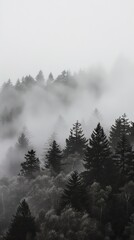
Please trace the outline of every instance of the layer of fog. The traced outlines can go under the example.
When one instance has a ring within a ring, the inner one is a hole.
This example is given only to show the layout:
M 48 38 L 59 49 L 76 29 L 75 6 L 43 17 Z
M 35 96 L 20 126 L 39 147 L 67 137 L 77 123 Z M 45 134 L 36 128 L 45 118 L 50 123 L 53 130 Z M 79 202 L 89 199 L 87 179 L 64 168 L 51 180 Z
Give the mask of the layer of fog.
M 117 118 L 125 112 L 132 121 L 134 120 L 133 103 L 134 98 L 133 93 L 134 66 L 127 60 L 121 57 L 115 64 L 111 72 L 107 72 L 101 67 L 94 67 L 86 71 L 82 71 L 71 75 L 77 84 L 72 87 L 59 84 L 52 89 L 50 85 L 46 91 L 46 86 L 42 86 L 35 85 L 23 94 L 19 94 L 15 89 L 9 91 L 9 94 L 1 92 L 0 99 L 0 127 L 1 125 L 0 142 L 1 156 L 0 158 L 1 168 L 0 175 L 2 176 L 6 174 L 7 162 L 7 154 L 10 147 L 14 147 L 20 134 L 25 131 L 26 134 L 31 146 L 37 151 L 37 155 L 41 158 L 48 143 L 52 138 L 56 138 L 57 142 L 61 145 L 62 149 L 65 145 L 65 140 L 69 135 L 70 128 L 72 128 L 72 124 L 79 120 L 82 124 L 84 132 L 87 138 L 89 138 L 92 131 L 98 122 L 101 122 L 107 134 L 116 117 Z M 5 111 L 9 112 L 12 108 L 16 108 L 11 115 L 11 119 L 5 121 Z

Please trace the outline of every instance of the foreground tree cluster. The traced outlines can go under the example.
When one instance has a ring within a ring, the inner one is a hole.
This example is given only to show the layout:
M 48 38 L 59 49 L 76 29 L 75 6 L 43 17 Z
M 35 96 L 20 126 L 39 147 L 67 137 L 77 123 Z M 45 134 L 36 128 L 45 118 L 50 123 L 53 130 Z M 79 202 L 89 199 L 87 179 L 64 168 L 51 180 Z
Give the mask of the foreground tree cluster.
M 134 153 L 133 149 L 134 143 L 134 124 L 127 119 L 126 114 L 116 120 L 115 124 L 111 127 L 109 136 L 107 137 L 102 126 L 99 122 L 93 131 L 90 138 L 86 139 L 81 125 L 77 120 L 70 132 L 69 136 L 65 142 L 65 148 L 61 149 L 56 140 L 52 140 L 43 158 L 45 161 L 41 161 L 36 155 L 36 150 L 29 149 L 27 139 L 23 133 L 19 139 L 17 147 L 27 149 L 24 159 L 21 163 L 18 175 L 11 180 L 4 178 L 0 180 L 1 195 L 0 210 L 1 208 L 0 227 L 1 239 L 10 240 L 73 240 L 111 240 L 129 240 L 134 239 Z M 7 220 L 12 218 L 11 222 Z

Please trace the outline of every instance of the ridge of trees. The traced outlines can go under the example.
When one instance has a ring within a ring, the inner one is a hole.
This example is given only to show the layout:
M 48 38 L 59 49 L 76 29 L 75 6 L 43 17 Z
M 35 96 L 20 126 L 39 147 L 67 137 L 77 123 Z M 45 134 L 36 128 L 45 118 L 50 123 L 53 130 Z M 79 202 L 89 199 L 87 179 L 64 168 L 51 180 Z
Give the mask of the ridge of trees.
M 134 163 L 133 136 L 133 124 L 127 119 L 126 114 L 119 118 L 111 128 L 110 138 L 107 137 L 103 128 L 99 122 L 88 140 L 85 137 L 81 125 L 78 121 L 74 124 L 66 143 L 65 149 L 62 150 L 55 139 L 51 142 L 45 156 L 44 168 L 42 170 L 40 160 L 36 155 L 36 151 L 29 148 L 29 142 L 24 133 L 21 134 L 16 145 L 17 149 L 27 149 L 23 161 L 20 165 L 20 173 L 16 180 L 9 181 L 6 179 L 0 179 L 0 184 L 2 195 L 0 206 L 1 212 L 0 223 L 0 233 L 2 224 L 6 221 L 7 211 L 9 211 L 5 205 L 10 197 L 20 204 L 10 224 L 9 223 L 3 227 L 6 232 L 1 238 L 7 240 L 40 240 L 44 239 L 49 240 L 70 240 L 75 239 L 82 240 L 103 240 L 115 240 L 119 239 L 124 240 L 129 240 L 134 238 Z M 67 163 L 69 158 L 73 167 L 72 170 L 66 173 Z M 84 168 L 77 169 L 77 165 L 80 161 Z M 11 204 L 10 208 L 15 210 L 16 205 Z M 74 155 L 76 159 L 76 167 L 73 163 Z M 10 187 L 13 183 L 13 186 L 10 192 Z M 24 200 L 20 200 L 26 198 L 28 203 Z M 36 218 L 32 217 L 34 214 Z

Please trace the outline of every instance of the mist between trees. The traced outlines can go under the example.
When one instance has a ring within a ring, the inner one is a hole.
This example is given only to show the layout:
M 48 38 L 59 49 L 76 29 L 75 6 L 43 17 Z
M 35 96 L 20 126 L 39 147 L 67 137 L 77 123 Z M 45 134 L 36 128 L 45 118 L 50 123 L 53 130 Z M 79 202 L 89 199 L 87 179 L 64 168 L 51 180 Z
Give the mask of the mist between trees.
M 115 119 L 112 124 L 105 124 L 107 120 L 99 111 L 96 107 L 97 103 L 103 98 L 107 89 L 103 77 L 83 72 L 72 75 L 68 72 L 64 71 L 55 80 L 52 74 L 50 74 L 46 83 L 44 83 L 44 77 L 41 70 L 35 79 L 30 76 L 24 78 L 13 85 L 10 80 L 2 86 L 0 97 L 0 124 L 1 130 L 0 135 L 3 152 L 1 147 L 1 167 L 0 190 L 0 239 L 11 240 L 82 240 L 134 239 L 134 233 L 134 122 L 128 119 L 126 113 Z M 89 120 L 86 105 L 89 100 L 94 103 Z M 80 83 L 82 78 L 85 79 L 84 83 Z
M 10 149 L 8 157 L 12 166 L 12 177 L 4 177 L 0 179 L 0 207 L 1 211 L 0 220 L 0 230 L 1 238 L 6 240 L 10 239 L 29 240 L 36 239 L 40 240 L 47 239 L 70 239 L 68 240 L 77 239 L 83 240 L 94 239 L 133 239 L 133 235 L 134 223 L 133 219 L 134 207 L 134 153 L 133 149 L 134 141 L 134 124 L 124 114 L 114 121 L 116 122 L 110 127 L 109 137 L 107 137 L 102 126 L 99 122 L 93 131 L 89 139 L 85 137 L 81 123 L 77 120 L 73 125 L 68 136 L 65 141 L 65 147 L 62 149 L 53 135 L 50 139 L 41 159 L 39 159 L 36 152 L 31 146 L 25 132 L 20 135 L 14 148 Z
M 0 98 L 0 133 L 1 155 L 0 163 L 2 164 L 1 175 L 7 173 L 7 169 L 5 157 L 9 147 L 13 147 L 17 140 L 21 132 L 26 132 L 31 143 L 35 146 L 38 153 L 40 155 L 45 144 L 52 135 L 55 134 L 59 143 L 62 147 L 65 145 L 64 140 L 67 136 L 71 125 L 79 118 L 84 122 L 86 117 L 89 118 L 92 111 L 93 118 L 92 123 L 94 119 L 99 117 L 99 113 L 95 110 L 96 106 L 90 107 L 93 101 L 96 102 L 102 94 L 103 90 L 103 73 L 101 74 L 96 71 L 86 72 L 80 72 L 72 75 L 70 72 L 64 71 L 56 78 L 54 78 L 51 72 L 46 80 L 41 70 L 35 78 L 29 75 L 19 80 L 13 85 L 10 79 L 1 87 Z M 88 100 L 89 102 L 89 113 L 87 115 L 87 109 L 84 102 Z M 79 94 L 81 91 L 81 98 L 79 98 Z M 85 127 L 86 129 L 86 122 Z

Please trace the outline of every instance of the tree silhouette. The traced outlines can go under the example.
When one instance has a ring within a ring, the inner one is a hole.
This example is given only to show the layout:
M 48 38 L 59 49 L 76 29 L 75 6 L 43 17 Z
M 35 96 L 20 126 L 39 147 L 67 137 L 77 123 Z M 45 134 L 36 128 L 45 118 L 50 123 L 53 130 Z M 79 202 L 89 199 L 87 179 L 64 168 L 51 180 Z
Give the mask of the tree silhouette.
M 28 151 L 27 155 L 26 153 L 25 156 L 26 161 L 22 163 L 21 164 L 22 169 L 20 171 L 20 175 L 22 175 L 28 177 L 34 177 L 34 174 L 39 171 L 40 171 L 40 162 L 38 158 L 36 156 L 36 152 L 33 150 L 29 151 Z
M 70 134 L 68 139 L 66 139 L 66 147 L 64 152 L 67 157 L 70 154 L 74 154 L 76 152 L 80 154 L 81 156 L 83 155 L 87 145 L 87 140 L 84 135 L 83 132 L 81 124 L 77 121 L 74 125 L 73 123 L 73 128 L 70 130 Z
M 52 73 L 50 73 L 48 77 L 47 84 L 47 85 L 51 85 L 54 81 L 54 78 Z
M 88 210 L 88 198 L 86 190 L 81 178 L 80 177 L 77 172 L 78 171 L 74 171 L 71 175 L 69 179 L 68 180 L 62 195 L 61 200 L 61 207 L 63 208 L 68 205 L 69 206 L 70 206 L 76 210 L 79 211 Z
M 130 144 L 128 140 L 126 135 L 124 134 L 123 134 L 120 140 L 117 144 L 117 145 L 113 159 L 114 159 L 114 162 L 117 167 L 119 174 L 120 180 L 121 185 L 123 185 L 129 177 L 130 180 L 134 179 L 133 175 L 134 173 L 134 156 L 131 145 Z
M 44 77 L 43 72 L 40 70 L 36 77 L 36 80 L 38 84 L 43 85 L 45 80 Z
M 49 169 L 54 173 L 59 173 L 61 170 L 61 165 L 62 153 L 59 146 L 55 140 L 54 140 L 50 146 L 47 152 L 46 157 L 46 162 L 45 167 Z
M 89 171 L 89 175 L 92 176 L 91 179 L 92 183 L 94 181 L 100 182 L 98 183 L 105 185 L 110 184 L 113 178 L 113 174 L 114 168 L 113 162 L 111 157 L 111 153 L 109 143 L 103 129 L 99 123 L 95 129 L 94 130 L 89 141 L 89 145 L 86 150 L 84 160 L 84 167 Z
M 32 217 L 29 207 L 25 200 L 23 200 L 20 204 L 18 208 L 17 209 L 16 215 L 14 217 L 7 232 L 5 238 L 4 236 L 4 240 L 25 240 L 29 239 L 30 240 L 34 240 L 36 235 L 36 229 L 35 224 L 34 217 Z
M 125 113 L 124 115 L 121 116 L 123 117 L 119 117 L 119 118 L 115 120 L 115 124 L 113 125 L 112 126 L 110 131 L 109 142 L 110 140 L 110 145 L 114 151 L 122 135 L 124 134 L 129 137 L 130 133 L 131 135 L 131 129 L 129 119 L 128 121 L 127 117 Z

